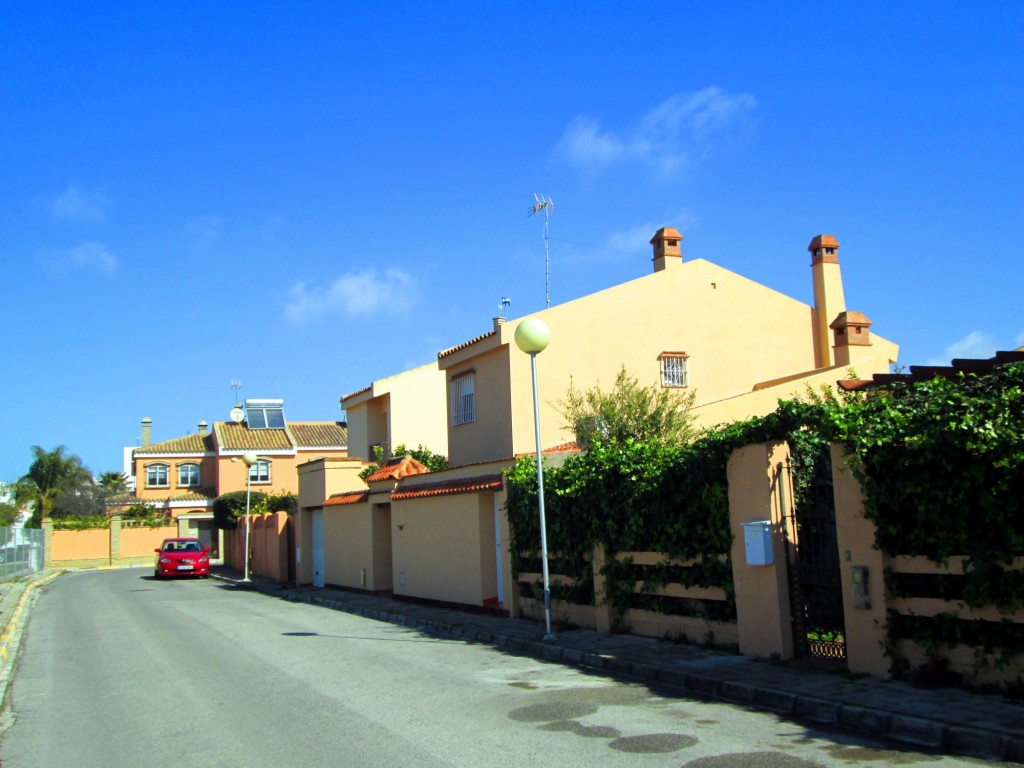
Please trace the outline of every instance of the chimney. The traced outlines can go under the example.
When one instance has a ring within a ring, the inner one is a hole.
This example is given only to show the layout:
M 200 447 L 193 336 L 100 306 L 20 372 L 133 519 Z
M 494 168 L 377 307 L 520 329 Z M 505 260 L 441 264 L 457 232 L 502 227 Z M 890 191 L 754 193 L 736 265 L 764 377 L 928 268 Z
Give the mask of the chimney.
M 204 421 L 200 421 L 198 424 L 198 431 L 200 436 L 207 436 L 208 423 Z
M 859 346 L 871 346 L 870 333 L 869 328 L 873 323 L 859 312 L 841 312 L 830 325 L 834 334 L 834 353 L 836 365 L 849 365 L 851 361 L 850 347 Z
M 152 420 L 148 417 L 143 417 L 141 424 L 141 447 L 148 447 L 151 443 L 151 436 Z
M 846 311 L 842 280 L 838 258 L 839 243 L 833 235 L 823 233 L 813 238 L 808 248 L 812 256 L 812 270 L 814 301 L 814 324 L 813 333 L 815 348 L 815 368 L 831 367 L 834 363 L 829 321 Z
M 681 244 L 683 237 L 675 228 L 665 227 L 657 231 L 651 241 L 654 253 L 653 260 L 655 273 L 661 271 L 681 265 L 682 261 Z

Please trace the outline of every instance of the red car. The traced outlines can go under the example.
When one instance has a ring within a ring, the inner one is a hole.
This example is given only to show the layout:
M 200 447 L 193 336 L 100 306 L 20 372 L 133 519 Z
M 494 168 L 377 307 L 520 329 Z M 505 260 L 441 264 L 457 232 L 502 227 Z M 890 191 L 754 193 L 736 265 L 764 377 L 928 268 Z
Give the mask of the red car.
M 192 575 L 206 578 L 209 574 L 210 561 L 209 556 L 210 548 L 203 546 L 199 539 L 193 538 L 169 538 L 164 540 L 159 548 L 154 550 L 157 554 L 154 574 L 155 578 L 169 576 Z

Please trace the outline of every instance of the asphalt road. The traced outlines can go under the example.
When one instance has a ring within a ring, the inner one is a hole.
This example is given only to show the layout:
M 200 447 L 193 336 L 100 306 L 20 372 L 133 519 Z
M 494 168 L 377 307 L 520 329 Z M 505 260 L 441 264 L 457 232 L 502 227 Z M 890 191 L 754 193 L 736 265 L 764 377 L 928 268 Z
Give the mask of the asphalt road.
M 8 726 L 0 742 L 2 768 L 149 766 L 273 766 L 279 768 L 322 766 L 685 766 L 691 768 L 907 765 L 978 766 L 978 761 L 935 756 L 873 744 L 843 734 L 810 729 L 730 705 L 663 696 L 643 685 L 625 683 L 498 650 L 228 587 L 215 581 L 154 581 L 148 569 L 70 573 L 45 586 L 32 611 L 5 707 Z

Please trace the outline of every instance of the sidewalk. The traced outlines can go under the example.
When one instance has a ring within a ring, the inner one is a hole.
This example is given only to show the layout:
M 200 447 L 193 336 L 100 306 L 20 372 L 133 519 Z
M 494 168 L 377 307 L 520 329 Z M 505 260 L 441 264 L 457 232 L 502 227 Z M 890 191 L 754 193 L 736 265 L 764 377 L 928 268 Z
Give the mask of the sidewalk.
M 62 571 L 51 569 L 44 569 L 13 580 L 0 582 L 0 658 L 0 702 L 4 697 L 13 659 L 17 651 L 24 625 L 23 617 L 26 603 L 35 589 L 56 577 Z
M 842 727 L 866 736 L 887 738 L 948 753 L 989 759 L 1024 762 L 1024 703 L 956 689 L 922 689 L 897 681 L 819 671 L 792 664 L 773 663 L 677 643 L 627 635 L 608 635 L 591 630 L 577 629 L 558 633 L 554 642 L 543 642 L 543 625 L 533 621 L 457 610 L 330 588 L 291 587 L 254 576 L 250 588 L 280 598 L 317 605 L 434 634 L 493 645 L 542 658 L 680 690 L 692 695 L 730 702 L 800 720 Z M 240 572 L 225 568 L 214 568 L 211 577 L 242 586 Z

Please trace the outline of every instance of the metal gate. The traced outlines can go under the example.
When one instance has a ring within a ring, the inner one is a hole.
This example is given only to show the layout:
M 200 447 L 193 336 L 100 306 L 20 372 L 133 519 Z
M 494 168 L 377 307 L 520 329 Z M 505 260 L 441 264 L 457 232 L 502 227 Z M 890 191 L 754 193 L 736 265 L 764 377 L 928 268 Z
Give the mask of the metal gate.
M 846 661 L 844 614 L 830 454 L 827 449 L 816 452 L 812 460 L 803 463 L 791 459 L 779 468 L 782 489 L 792 489 L 790 503 L 783 505 L 789 575 L 790 600 L 795 653 L 799 657 L 812 657 Z

